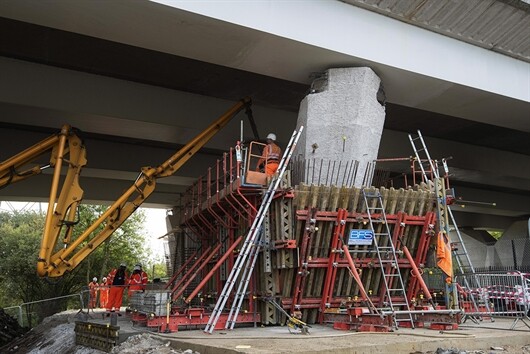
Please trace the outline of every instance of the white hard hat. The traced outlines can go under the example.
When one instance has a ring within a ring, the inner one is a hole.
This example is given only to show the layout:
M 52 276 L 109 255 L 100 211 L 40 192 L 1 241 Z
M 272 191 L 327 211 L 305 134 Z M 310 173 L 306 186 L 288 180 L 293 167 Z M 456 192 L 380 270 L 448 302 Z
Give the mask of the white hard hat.
M 269 133 L 266 138 L 269 139 L 274 140 L 272 141 L 276 141 L 276 135 L 273 133 Z
M 95 283 L 97 281 L 97 277 L 94 277 L 93 280 Z
M 105 277 L 103 277 L 102 281 L 105 282 L 107 281 L 107 278 Z

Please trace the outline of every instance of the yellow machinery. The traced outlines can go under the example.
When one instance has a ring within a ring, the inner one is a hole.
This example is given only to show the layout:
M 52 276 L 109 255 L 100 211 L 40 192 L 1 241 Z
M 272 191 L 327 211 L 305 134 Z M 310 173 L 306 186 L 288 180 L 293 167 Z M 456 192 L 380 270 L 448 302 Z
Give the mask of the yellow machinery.
M 132 185 L 90 226 L 80 235 L 74 239 L 72 234 L 78 207 L 83 197 L 83 191 L 78 183 L 81 170 L 87 163 L 86 152 L 81 140 L 70 126 L 65 125 L 60 132 L 38 143 L 0 164 L 0 188 L 40 173 L 47 168 L 53 168 L 54 170 L 46 219 L 37 266 L 38 276 L 60 277 L 67 271 L 71 271 L 119 228 L 136 209 L 142 205 L 155 189 L 157 179 L 173 175 L 185 163 L 239 112 L 246 107 L 249 114 L 251 102 L 250 97 L 241 100 L 167 160 L 157 167 L 143 167 L 139 175 Z M 51 151 L 51 157 L 48 165 L 24 168 L 45 154 Z M 62 166 L 69 167 L 59 193 Z M 63 246 L 58 248 L 58 242 L 61 234 Z M 101 226 L 100 231 L 95 232 Z

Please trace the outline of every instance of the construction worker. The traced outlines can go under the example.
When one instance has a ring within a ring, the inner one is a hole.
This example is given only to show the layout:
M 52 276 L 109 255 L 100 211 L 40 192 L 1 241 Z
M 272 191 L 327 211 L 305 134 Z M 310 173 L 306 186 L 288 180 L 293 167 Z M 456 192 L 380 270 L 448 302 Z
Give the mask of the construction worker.
M 107 283 L 110 287 L 108 300 L 106 310 L 110 312 L 119 311 L 122 303 L 124 290 L 128 283 L 128 274 L 126 270 L 126 263 L 121 263 L 119 269 L 114 269 L 108 274 L 107 279 Z
M 132 297 L 135 292 L 144 291 L 146 287 L 148 281 L 148 277 L 147 273 L 143 271 L 141 264 L 136 264 L 133 269 L 133 272 L 129 280 L 128 285 L 129 285 L 128 294 L 129 304 L 132 298 Z
M 264 149 L 261 157 L 258 161 L 256 170 L 258 171 L 263 168 L 267 176 L 271 176 L 275 173 L 278 168 L 280 159 L 281 151 L 280 147 L 276 144 L 276 136 L 273 132 L 267 135 L 267 144 Z
M 99 286 L 99 297 L 100 295 L 99 303 L 101 308 L 106 308 L 107 302 L 108 302 L 109 288 L 106 277 L 103 277 L 101 284 Z
M 94 277 L 90 283 L 88 284 L 89 292 L 89 309 L 93 309 L 96 308 L 97 302 L 97 292 L 98 288 L 97 277 Z

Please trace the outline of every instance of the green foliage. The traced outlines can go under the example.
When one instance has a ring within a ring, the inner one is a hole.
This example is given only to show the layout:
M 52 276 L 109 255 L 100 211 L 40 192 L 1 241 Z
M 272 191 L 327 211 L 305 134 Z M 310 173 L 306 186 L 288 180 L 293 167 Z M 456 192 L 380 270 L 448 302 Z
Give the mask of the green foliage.
M 81 265 L 85 275 L 85 283 L 88 284 L 94 276 L 98 278 L 98 282 L 111 271 L 110 270 L 119 266 L 122 262 L 127 264 L 129 272 L 136 263 L 141 263 L 145 264 L 148 258 L 148 249 L 145 245 L 146 240 L 144 235 L 143 224 L 145 221 L 145 214 L 138 209 L 120 228 L 85 260 L 84 264 Z M 107 209 L 103 206 L 87 206 L 85 205 L 80 207 L 80 222 L 75 228 L 74 235 L 77 236 L 85 230 L 96 221 L 99 216 Z
M 75 294 L 84 289 L 93 277 L 97 276 L 99 281 L 113 268 L 117 267 L 121 262 L 127 263 L 130 270 L 135 263 L 140 262 L 147 264 L 148 256 L 148 249 L 144 246 L 145 240 L 143 229 L 145 218 L 143 212 L 137 210 L 119 229 L 76 268 L 59 279 L 48 280 L 39 278 L 36 272 L 36 266 L 44 225 L 45 215 L 31 211 L 9 213 L 0 211 L 0 255 L 3 259 L 0 263 L 0 308 L 23 303 Z M 84 205 L 79 208 L 79 222 L 74 228 L 73 239 L 81 234 L 105 211 L 107 207 Z M 67 308 L 69 302 L 55 300 L 28 306 L 27 313 L 36 313 L 39 319 Z M 34 323 L 36 319 L 28 317 L 28 323 Z M 79 306 L 78 298 L 74 298 L 75 307 Z
M 144 265 L 144 270 L 148 275 L 149 279 L 152 280 L 156 278 L 164 278 L 168 276 L 167 273 L 167 268 L 166 263 L 160 260 L 150 260 L 147 264 L 146 268 Z
M 498 240 L 503 234 L 503 232 L 501 231 L 487 231 L 491 236 Z
M 34 299 L 34 295 L 42 292 L 42 282 L 36 281 L 36 261 L 38 254 L 38 246 L 40 243 L 41 230 L 43 230 L 44 218 L 39 214 L 32 212 L 26 213 L 0 213 L 0 246 L 2 261 L 0 264 L 0 279 L 6 298 L 3 300 L 10 305 L 14 302 L 27 302 Z

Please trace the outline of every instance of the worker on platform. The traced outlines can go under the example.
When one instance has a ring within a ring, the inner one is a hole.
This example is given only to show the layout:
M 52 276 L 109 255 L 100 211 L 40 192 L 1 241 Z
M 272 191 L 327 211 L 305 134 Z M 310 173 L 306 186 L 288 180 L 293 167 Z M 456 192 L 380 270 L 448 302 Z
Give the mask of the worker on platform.
M 99 286 L 99 303 L 101 308 L 106 308 L 108 300 L 109 292 L 109 286 L 107 282 L 107 278 L 103 277 L 102 281 Z
M 88 284 L 89 292 L 89 309 L 95 309 L 97 304 L 97 293 L 98 288 L 97 277 L 94 277 L 90 283 Z
M 124 290 L 127 285 L 129 281 L 125 263 L 121 263 L 119 268 L 113 270 L 108 274 L 107 278 L 107 282 L 110 287 L 109 290 L 109 296 L 106 308 L 109 312 L 119 311 L 122 303 Z
M 133 272 L 129 280 L 128 285 L 129 285 L 128 294 L 129 304 L 135 292 L 145 291 L 148 280 L 148 276 L 146 272 L 142 268 L 142 264 L 136 264 L 133 269 Z
M 276 136 L 273 132 L 267 135 L 267 144 L 264 149 L 261 157 L 258 161 L 257 170 L 264 169 L 267 176 L 271 176 L 275 173 L 278 168 L 280 160 L 281 151 L 280 147 L 276 143 Z

